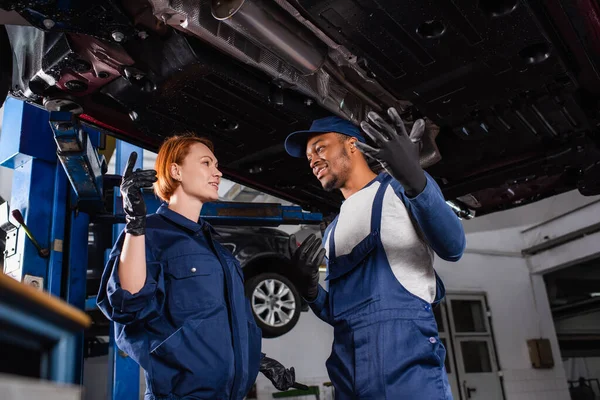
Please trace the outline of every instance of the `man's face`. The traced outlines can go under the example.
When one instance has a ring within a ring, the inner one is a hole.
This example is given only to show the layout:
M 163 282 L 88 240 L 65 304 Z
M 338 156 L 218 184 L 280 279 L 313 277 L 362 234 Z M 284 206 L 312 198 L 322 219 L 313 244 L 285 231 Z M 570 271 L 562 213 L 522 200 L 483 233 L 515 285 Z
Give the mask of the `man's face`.
M 310 137 L 307 143 L 306 153 L 308 161 L 313 173 L 321 183 L 322 187 L 327 191 L 341 188 L 345 183 L 349 174 L 351 161 L 348 155 L 347 147 L 353 139 L 347 139 L 345 136 L 334 133 L 324 133 Z

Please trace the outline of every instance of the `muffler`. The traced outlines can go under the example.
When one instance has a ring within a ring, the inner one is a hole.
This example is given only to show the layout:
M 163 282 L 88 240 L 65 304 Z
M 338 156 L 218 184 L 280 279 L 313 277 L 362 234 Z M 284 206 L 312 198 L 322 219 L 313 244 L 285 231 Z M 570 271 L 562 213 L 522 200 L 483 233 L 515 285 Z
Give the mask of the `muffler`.
M 242 34 L 260 46 L 265 48 L 294 67 L 297 71 L 304 75 L 312 74 L 322 67 L 326 61 L 328 49 L 324 43 L 318 40 L 310 30 L 293 18 L 272 1 L 260 0 L 212 0 L 211 9 L 213 17 L 221 21 Z

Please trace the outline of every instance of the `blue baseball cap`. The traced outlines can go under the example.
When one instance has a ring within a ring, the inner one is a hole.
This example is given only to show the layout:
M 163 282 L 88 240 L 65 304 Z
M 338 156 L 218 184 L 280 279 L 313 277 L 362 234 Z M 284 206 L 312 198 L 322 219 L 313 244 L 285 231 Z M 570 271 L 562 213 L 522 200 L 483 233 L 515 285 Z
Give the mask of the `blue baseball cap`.
M 365 139 L 360 132 L 359 128 L 350 122 L 337 116 L 331 116 L 315 120 L 314 120 L 309 130 L 299 131 L 294 132 L 287 136 L 285 143 L 285 148 L 288 154 L 297 158 L 303 158 L 306 154 L 306 147 L 309 137 L 313 135 L 318 134 L 333 132 L 357 138 L 358 141 L 365 143 Z

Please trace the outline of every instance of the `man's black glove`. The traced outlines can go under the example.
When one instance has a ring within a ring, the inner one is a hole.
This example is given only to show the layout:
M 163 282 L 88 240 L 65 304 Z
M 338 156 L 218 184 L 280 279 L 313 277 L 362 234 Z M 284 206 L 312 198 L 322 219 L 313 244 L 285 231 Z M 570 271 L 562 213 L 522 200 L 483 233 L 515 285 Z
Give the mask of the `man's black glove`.
M 290 235 L 289 247 L 292 264 L 292 281 L 298 289 L 305 300 L 309 301 L 314 301 L 318 295 L 319 273 L 319 267 L 322 263 L 325 255 L 325 249 L 321 247 L 321 242 L 314 234 L 310 234 L 298 248 L 295 235 Z
M 150 188 L 157 179 L 155 170 L 143 170 L 139 169 L 134 172 L 133 169 L 137 159 L 137 152 L 132 152 L 129 157 L 120 188 L 121 194 L 123 198 L 123 207 L 126 217 L 126 224 L 125 231 L 131 235 L 138 236 L 145 234 L 146 208 L 142 193 L 142 188 Z
M 356 146 L 366 155 L 373 158 L 379 162 L 391 176 L 401 183 L 409 197 L 414 197 L 422 192 L 426 185 L 426 177 L 419 161 L 419 155 L 421 144 L 421 139 L 425 131 L 425 122 L 421 119 L 414 122 L 410 136 L 408 135 L 402 120 L 394 108 L 389 108 L 388 113 L 393 125 L 386 122 L 376 112 L 368 112 L 368 121 L 363 121 L 360 125 L 363 130 L 371 139 L 374 143 L 374 147 L 356 141 Z
M 272 383 L 278 390 L 282 391 L 289 390 L 295 382 L 295 373 L 294 368 L 286 369 L 282 364 L 275 360 L 267 357 L 264 354 L 260 364 L 259 371 L 263 373 Z

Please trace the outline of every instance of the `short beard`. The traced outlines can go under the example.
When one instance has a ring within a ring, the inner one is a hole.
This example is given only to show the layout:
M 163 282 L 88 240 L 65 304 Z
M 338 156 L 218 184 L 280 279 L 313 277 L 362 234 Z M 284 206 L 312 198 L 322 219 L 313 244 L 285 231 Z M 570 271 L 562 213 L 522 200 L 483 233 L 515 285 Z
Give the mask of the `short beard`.
M 348 174 L 350 160 L 347 152 L 345 148 L 343 148 L 340 156 L 341 164 L 340 162 L 341 169 L 340 174 L 332 176 L 331 180 L 323 185 L 323 189 L 328 192 L 330 192 L 336 189 L 340 189 L 344 185 L 347 178 L 347 172 Z
M 323 185 L 323 189 L 328 192 L 330 192 L 334 190 L 339 188 L 338 183 L 339 180 L 337 176 L 334 176 L 332 180 L 328 182 L 327 182 Z

